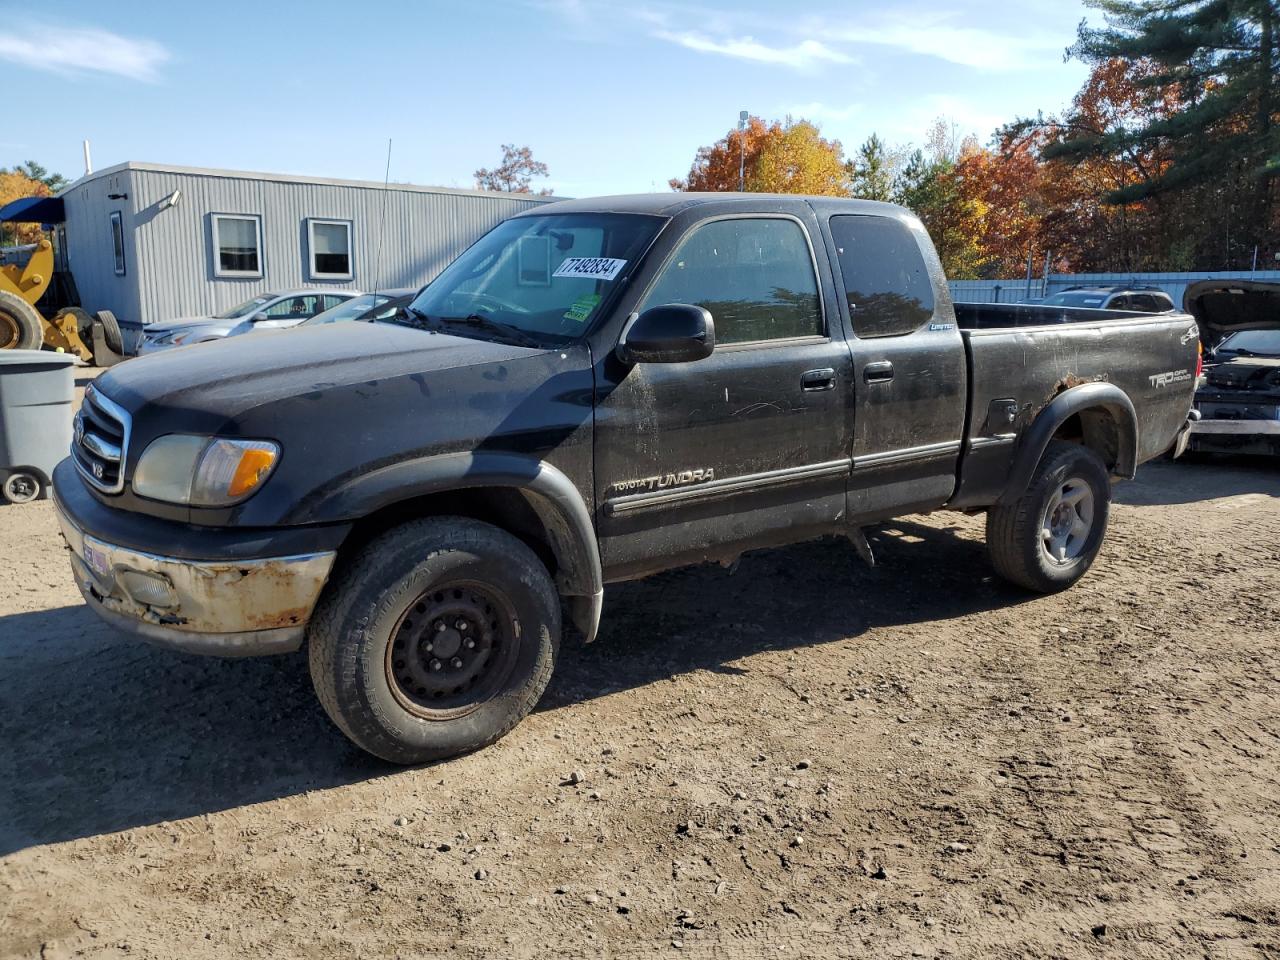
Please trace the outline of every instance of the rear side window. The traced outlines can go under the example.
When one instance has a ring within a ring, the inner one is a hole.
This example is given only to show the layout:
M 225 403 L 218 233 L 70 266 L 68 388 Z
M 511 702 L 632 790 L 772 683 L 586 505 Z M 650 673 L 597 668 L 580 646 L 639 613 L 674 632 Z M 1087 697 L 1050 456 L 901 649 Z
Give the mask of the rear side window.
M 900 336 L 917 330 L 932 317 L 935 303 L 932 283 L 916 240 L 910 229 L 899 220 L 880 216 L 843 215 L 831 217 L 830 227 L 835 243 L 855 334 L 861 338 Z
M 684 239 L 651 289 L 641 309 L 672 303 L 695 304 L 706 308 L 713 316 L 717 343 L 731 344 L 821 335 L 823 331 L 817 283 L 811 252 L 802 228 L 793 220 L 777 218 L 743 218 L 711 222 L 699 227 Z

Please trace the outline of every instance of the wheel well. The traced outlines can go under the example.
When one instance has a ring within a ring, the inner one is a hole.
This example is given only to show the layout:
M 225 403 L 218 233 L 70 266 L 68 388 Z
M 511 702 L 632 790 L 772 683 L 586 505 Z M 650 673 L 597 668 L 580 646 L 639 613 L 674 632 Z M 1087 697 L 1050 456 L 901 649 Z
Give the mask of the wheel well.
M 560 570 L 550 531 L 526 495 L 517 489 L 506 487 L 475 487 L 412 498 L 384 507 L 358 521 L 339 549 L 339 563 L 381 534 L 410 520 L 428 516 L 462 516 L 492 524 L 512 534 L 529 546 L 544 564 L 554 580 Z
M 1121 428 L 1111 411 L 1103 407 L 1092 407 L 1069 416 L 1057 429 L 1053 435 L 1053 439 L 1082 445 L 1094 451 L 1105 463 L 1109 472 L 1114 472 L 1119 461 L 1121 445 Z

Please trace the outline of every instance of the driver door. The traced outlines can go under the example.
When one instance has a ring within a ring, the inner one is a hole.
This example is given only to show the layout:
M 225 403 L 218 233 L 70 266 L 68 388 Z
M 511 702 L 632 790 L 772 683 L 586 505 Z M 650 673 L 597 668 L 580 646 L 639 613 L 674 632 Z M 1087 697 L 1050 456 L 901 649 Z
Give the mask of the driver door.
M 710 357 L 686 363 L 639 363 L 619 370 L 619 381 L 600 392 L 596 410 L 596 497 L 600 545 L 607 578 L 620 579 L 679 564 L 732 555 L 738 546 L 803 540 L 809 531 L 828 532 L 842 516 L 851 449 L 852 358 L 822 285 L 807 220 L 786 214 L 714 218 L 693 226 L 665 262 L 636 310 L 669 303 L 689 303 L 707 308 L 714 321 L 716 346 Z

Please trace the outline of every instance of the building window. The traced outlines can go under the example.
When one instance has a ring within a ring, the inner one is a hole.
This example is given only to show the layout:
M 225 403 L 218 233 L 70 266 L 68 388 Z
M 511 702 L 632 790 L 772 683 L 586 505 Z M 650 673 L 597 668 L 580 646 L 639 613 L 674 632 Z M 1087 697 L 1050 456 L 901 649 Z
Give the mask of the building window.
M 118 211 L 110 212 L 110 225 L 112 237 L 114 260 L 114 272 L 116 276 L 124 276 L 126 272 L 125 252 L 122 219 L 122 214 Z
M 312 279 L 352 279 L 351 223 L 347 221 L 308 219 L 308 235 L 310 255 L 310 275 Z
M 215 277 L 262 277 L 261 230 L 261 220 L 258 216 L 212 214 L 212 223 L 215 257 Z

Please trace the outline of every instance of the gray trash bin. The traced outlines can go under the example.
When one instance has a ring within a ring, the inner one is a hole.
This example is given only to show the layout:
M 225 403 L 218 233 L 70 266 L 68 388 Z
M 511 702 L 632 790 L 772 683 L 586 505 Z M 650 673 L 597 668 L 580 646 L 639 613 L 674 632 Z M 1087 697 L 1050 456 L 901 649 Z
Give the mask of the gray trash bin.
M 69 452 L 72 436 L 74 389 L 73 367 L 79 363 L 73 355 L 35 350 L 0 350 L 0 492 L 7 501 L 18 503 L 46 496 L 54 468 Z

